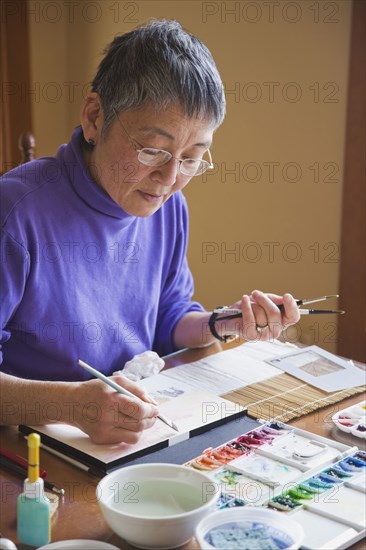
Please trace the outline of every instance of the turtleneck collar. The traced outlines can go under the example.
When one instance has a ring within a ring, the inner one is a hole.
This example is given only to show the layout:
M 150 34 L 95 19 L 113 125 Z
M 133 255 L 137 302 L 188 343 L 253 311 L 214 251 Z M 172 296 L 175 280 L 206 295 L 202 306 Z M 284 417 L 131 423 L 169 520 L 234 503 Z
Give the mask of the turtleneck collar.
M 70 142 L 66 145 L 61 146 L 56 155 L 57 158 L 62 158 L 72 186 L 81 199 L 91 208 L 111 217 L 118 218 L 122 223 L 124 227 L 132 223 L 137 218 L 127 213 L 93 180 L 85 163 L 81 149 L 83 137 L 82 133 L 82 129 L 79 125 L 73 132 Z

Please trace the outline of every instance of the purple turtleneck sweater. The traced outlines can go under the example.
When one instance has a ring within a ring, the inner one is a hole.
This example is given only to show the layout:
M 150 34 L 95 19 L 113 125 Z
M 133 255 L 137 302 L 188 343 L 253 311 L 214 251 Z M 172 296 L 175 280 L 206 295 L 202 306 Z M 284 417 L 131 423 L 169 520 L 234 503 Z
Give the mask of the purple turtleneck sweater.
M 75 131 L 69 144 L 61 146 L 55 157 L 42 158 L 15 168 L 0 179 L 1 220 L 0 277 L 1 370 L 18 377 L 49 380 L 83 380 L 89 376 L 77 363 L 79 357 L 107 375 L 120 368 L 136 354 L 153 349 L 162 356 L 174 351 L 173 332 L 178 321 L 189 311 L 203 311 L 202 305 L 191 301 L 193 283 L 186 259 L 188 220 L 186 202 L 181 192 L 176 192 L 153 216 L 142 218 L 127 215 L 91 178 L 84 164 L 80 146 L 82 136 L 80 126 Z

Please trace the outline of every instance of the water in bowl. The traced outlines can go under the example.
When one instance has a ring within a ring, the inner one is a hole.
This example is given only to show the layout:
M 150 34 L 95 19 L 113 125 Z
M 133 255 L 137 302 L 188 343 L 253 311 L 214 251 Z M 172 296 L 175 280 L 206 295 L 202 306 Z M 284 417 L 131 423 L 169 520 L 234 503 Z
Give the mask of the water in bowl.
M 128 515 L 158 518 L 184 513 L 195 509 L 204 504 L 207 500 L 201 488 L 190 485 L 177 481 L 163 479 L 165 480 L 150 480 L 137 483 L 133 482 L 127 482 L 109 499 L 109 504 L 114 508 Z

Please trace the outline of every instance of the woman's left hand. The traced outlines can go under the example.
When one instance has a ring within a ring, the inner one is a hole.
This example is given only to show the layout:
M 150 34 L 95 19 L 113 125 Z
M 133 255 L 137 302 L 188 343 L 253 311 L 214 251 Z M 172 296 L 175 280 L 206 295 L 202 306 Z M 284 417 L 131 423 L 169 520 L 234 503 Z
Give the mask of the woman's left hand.
M 269 340 L 278 338 L 283 330 L 289 326 L 298 322 L 300 318 L 299 310 L 295 300 L 292 295 L 287 293 L 282 296 L 262 292 L 255 289 L 250 296 L 244 295 L 241 300 L 229 307 L 234 308 L 241 309 L 242 315 L 239 325 L 240 336 L 246 340 Z M 280 304 L 284 307 L 279 308 Z

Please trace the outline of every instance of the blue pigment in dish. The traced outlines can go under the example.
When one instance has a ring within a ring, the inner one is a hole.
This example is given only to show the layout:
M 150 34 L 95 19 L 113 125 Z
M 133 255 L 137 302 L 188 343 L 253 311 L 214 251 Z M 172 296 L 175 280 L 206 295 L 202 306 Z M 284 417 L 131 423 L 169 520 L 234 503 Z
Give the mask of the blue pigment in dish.
M 356 457 L 347 457 L 336 464 L 344 470 L 348 472 L 358 472 L 363 468 L 366 466 L 365 461 L 361 460 Z
M 209 544 L 215 548 L 222 550 L 281 550 L 289 547 L 293 542 L 291 538 L 286 534 L 274 528 L 259 522 L 253 522 L 251 527 L 245 526 L 235 522 L 230 522 L 218 527 L 213 528 L 206 534 L 205 539 Z
M 366 452 L 362 451 L 357 451 L 359 452 L 355 453 L 354 458 L 357 458 L 362 461 L 366 463 Z

